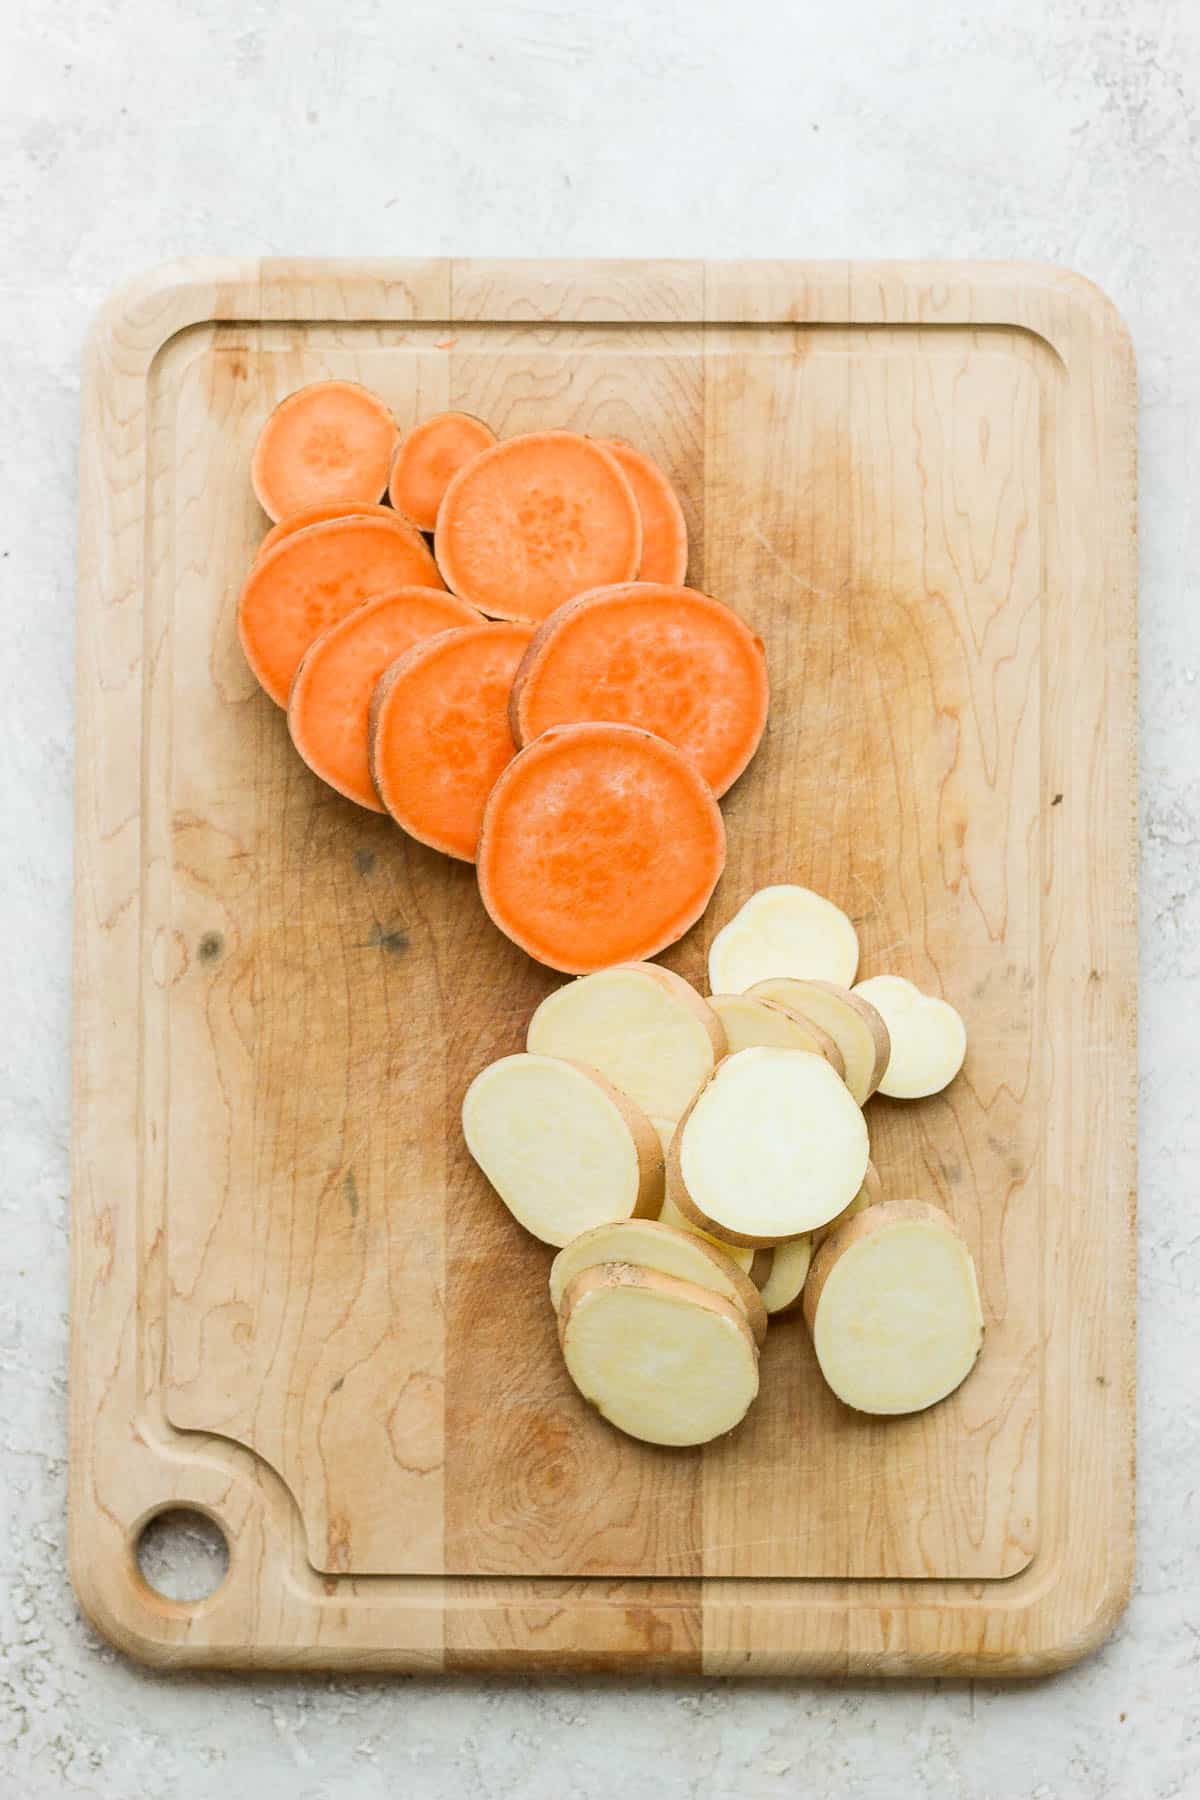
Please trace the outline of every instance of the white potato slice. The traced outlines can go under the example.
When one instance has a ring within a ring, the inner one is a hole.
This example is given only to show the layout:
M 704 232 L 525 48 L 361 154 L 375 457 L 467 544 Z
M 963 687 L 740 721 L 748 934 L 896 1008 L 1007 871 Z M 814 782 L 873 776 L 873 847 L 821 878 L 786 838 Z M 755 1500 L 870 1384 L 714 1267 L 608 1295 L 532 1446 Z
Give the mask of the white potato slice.
M 761 1272 L 760 1294 L 766 1313 L 773 1317 L 790 1312 L 800 1303 L 813 1255 L 814 1234 L 807 1234 L 771 1249 L 757 1252 L 755 1256 L 766 1259 L 762 1271 L 755 1269 L 756 1279 Z
M 774 1047 L 800 1049 L 822 1054 L 840 1076 L 844 1076 L 844 1061 L 836 1041 L 820 1025 L 773 997 L 760 997 L 749 994 L 721 994 L 710 997 L 709 1004 L 722 1023 L 730 1053 L 753 1047 Z
M 694 1223 L 683 1215 L 670 1196 L 665 1194 L 659 1216 L 660 1223 L 702 1238 L 706 1241 L 714 1244 L 728 1256 L 743 1273 L 750 1274 L 755 1252 L 752 1248 L 727 1242 L 707 1232 L 700 1231 Z M 677 1123 L 652 1116 L 650 1122 L 659 1136 L 665 1163 Z
M 973 1259 L 956 1227 L 944 1211 L 922 1202 L 890 1201 L 871 1208 L 833 1232 L 817 1254 L 805 1288 L 804 1310 L 823 1377 L 842 1402 L 863 1413 L 891 1415 L 911 1413 L 931 1406 L 955 1390 L 974 1366 L 982 1343 L 984 1325 Z
M 673 1446 L 701 1445 L 727 1433 L 741 1422 L 758 1392 L 758 1351 L 745 1317 L 731 1301 L 692 1283 L 644 1268 L 611 1264 L 578 1274 L 565 1290 L 559 1312 L 559 1336 L 567 1370 L 580 1393 L 615 1427 L 644 1442 Z
M 842 1057 L 844 1080 L 860 1107 L 875 1092 L 886 1069 L 890 1053 L 890 1038 L 885 1022 L 876 1008 L 861 994 L 829 982 L 775 976 L 755 984 L 749 994 L 786 1006 L 824 1029 L 835 1042 Z
M 535 1010 L 527 1032 L 528 1051 L 569 1058 L 596 1069 L 649 1115 L 678 1119 L 725 1051 L 724 1033 L 707 1002 L 681 977 L 654 964 L 628 964 L 584 976 L 552 992 Z
M 873 1005 L 886 1022 L 891 1044 L 888 1064 L 877 1088 L 882 1095 L 901 1100 L 929 1097 L 943 1090 L 960 1072 L 966 1053 L 966 1031 L 962 1018 L 948 1002 L 924 994 L 912 982 L 898 976 L 879 976 L 860 982 L 853 992 Z
M 759 1247 L 798 1237 L 840 1214 L 861 1187 L 870 1155 L 867 1128 L 861 1111 L 836 1073 L 821 1056 L 799 1050 L 756 1046 L 725 1058 L 685 1115 L 673 1139 L 667 1166 L 668 1193 L 687 1219 L 728 1241 Z
M 742 993 L 760 981 L 777 976 L 831 981 L 848 987 L 853 984 L 860 956 L 857 935 L 849 918 L 829 900 L 807 888 L 787 883 L 759 889 L 715 936 L 709 951 L 709 984 L 713 993 Z
M 549 1285 L 551 1300 L 556 1312 L 567 1284 L 586 1269 L 606 1264 L 632 1264 L 692 1282 L 734 1302 L 743 1312 L 759 1345 L 766 1336 L 767 1317 L 763 1301 L 752 1281 L 714 1242 L 691 1231 L 676 1229 L 657 1220 L 635 1218 L 593 1228 L 571 1241 L 556 1256 L 550 1270 Z
M 593 1070 L 549 1055 L 513 1054 L 486 1067 L 472 1082 L 463 1100 L 462 1123 L 468 1149 L 516 1220 L 542 1242 L 560 1247 L 592 1226 L 633 1216 L 652 1217 L 660 1210 L 663 1194 L 663 1159 L 657 1133 L 636 1106 Z
M 815 1230 L 812 1235 L 814 1254 L 827 1237 L 843 1223 L 864 1211 L 870 1206 L 878 1204 L 883 1200 L 882 1183 L 874 1163 L 869 1161 L 862 1185 L 847 1207 L 831 1221 Z

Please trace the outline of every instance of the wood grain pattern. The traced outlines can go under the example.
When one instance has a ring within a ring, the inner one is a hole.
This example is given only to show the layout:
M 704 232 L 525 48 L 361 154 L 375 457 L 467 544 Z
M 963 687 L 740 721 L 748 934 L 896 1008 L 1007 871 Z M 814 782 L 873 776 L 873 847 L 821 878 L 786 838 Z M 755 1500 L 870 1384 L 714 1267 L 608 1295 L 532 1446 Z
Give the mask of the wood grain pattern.
M 1126 335 L 1102 295 L 1062 271 L 997 265 L 186 265 L 148 278 L 110 303 L 89 346 L 81 477 L 71 1498 L 72 1573 L 88 1614 L 129 1653 L 157 1662 L 345 1667 L 667 1666 L 725 1672 L 1033 1671 L 1069 1660 L 1099 1640 L 1124 1602 L 1132 1545 L 1134 382 Z M 664 960 L 699 980 L 710 936 L 754 885 L 791 876 L 831 893 L 857 918 L 867 973 L 892 968 L 959 1002 L 972 1030 L 968 1067 L 948 1095 L 915 1109 L 873 1100 L 868 1121 L 887 1192 L 938 1198 L 976 1249 L 990 1329 L 978 1372 L 934 1413 L 887 1424 L 850 1417 L 824 1391 L 797 1323 L 772 1328 L 760 1403 L 734 1438 L 698 1453 L 656 1452 L 613 1434 L 577 1401 L 554 1352 L 544 1252 L 514 1228 L 461 1149 L 457 1105 L 480 1064 L 519 1043 L 528 1012 L 554 982 L 492 930 L 469 875 L 320 788 L 290 751 L 280 716 L 253 687 L 232 634 L 236 587 L 262 528 L 245 473 L 259 422 L 281 393 L 324 373 L 368 381 L 406 421 L 445 404 L 484 413 L 503 434 L 551 423 L 634 438 L 665 464 L 683 495 L 695 549 L 691 577 L 735 604 L 765 637 L 775 696 L 763 752 L 726 801 L 731 861 L 708 917 Z M 130 1549 L 147 1515 L 181 1502 L 210 1511 L 232 1541 L 231 1575 L 208 1602 L 180 1607 L 144 1588 Z

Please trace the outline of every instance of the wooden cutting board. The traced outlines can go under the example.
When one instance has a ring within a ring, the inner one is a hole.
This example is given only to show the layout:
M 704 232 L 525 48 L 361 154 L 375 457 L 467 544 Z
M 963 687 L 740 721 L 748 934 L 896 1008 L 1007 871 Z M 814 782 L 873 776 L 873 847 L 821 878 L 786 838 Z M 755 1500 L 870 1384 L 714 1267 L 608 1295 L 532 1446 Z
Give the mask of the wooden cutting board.
M 79 641 L 71 1507 L 72 1574 L 85 1611 L 125 1651 L 158 1664 L 457 1669 L 546 1665 L 769 1673 L 1027 1673 L 1061 1665 L 1100 1641 L 1124 1603 L 1132 1556 L 1135 1004 L 1134 375 L 1126 332 L 1099 292 L 1063 271 L 1015 265 L 329 263 L 183 264 L 136 283 L 108 305 L 89 344 L 84 403 Z M 545 1287 L 549 1253 L 517 1230 L 465 1154 L 457 1121 L 463 1088 L 483 1062 L 520 1046 L 526 1017 L 556 980 L 500 937 L 481 910 L 471 874 L 322 788 L 291 752 L 282 716 L 253 685 L 235 640 L 236 591 L 265 524 L 248 488 L 249 453 L 266 412 L 293 387 L 330 374 L 366 381 L 405 423 L 447 405 L 481 413 L 504 435 L 553 425 L 631 438 L 662 462 L 684 497 L 694 548 L 690 579 L 733 604 L 765 638 L 774 698 L 763 750 L 726 802 L 730 863 L 707 917 L 663 960 L 700 982 L 711 934 L 759 884 L 794 879 L 832 896 L 856 919 L 866 973 L 898 971 L 961 1006 L 972 1041 L 964 1076 L 934 1102 L 869 1106 L 873 1151 L 889 1195 L 930 1197 L 951 1210 L 976 1252 L 989 1329 L 981 1363 L 959 1394 L 924 1416 L 881 1422 L 849 1414 L 823 1389 L 800 1321 L 771 1328 L 758 1406 L 736 1435 L 698 1452 L 657 1450 L 618 1436 L 581 1403 L 561 1369 Z M 231 1545 L 226 1582 L 195 1606 L 164 1600 L 139 1577 L 133 1549 L 146 1519 L 180 1504 L 211 1515 Z

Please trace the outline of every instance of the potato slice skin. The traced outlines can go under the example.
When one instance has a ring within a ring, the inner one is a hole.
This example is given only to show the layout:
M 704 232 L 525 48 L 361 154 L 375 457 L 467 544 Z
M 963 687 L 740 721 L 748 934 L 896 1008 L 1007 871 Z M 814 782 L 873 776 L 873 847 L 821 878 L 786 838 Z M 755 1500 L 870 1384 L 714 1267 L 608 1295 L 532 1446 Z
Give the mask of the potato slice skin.
M 974 1262 L 958 1228 L 946 1213 L 926 1201 L 886 1201 L 847 1221 L 831 1234 L 816 1255 L 804 1292 L 804 1313 L 823 1375 L 836 1396 L 855 1410 L 875 1415 L 899 1415 L 926 1409 L 954 1392 L 974 1367 L 983 1341 L 984 1323 Z
M 612 1425 L 641 1441 L 675 1447 L 694 1446 L 724 1435 L 740 1424 L 758 1392 L 758 1353 L 747 1321 L 731 1301 L 690 1283 L 633 1265 L 610 1264 L 584 1271 L 566 1287 L 558 1314 L 559 1339 L 567 1369 L 580 1394 Z
M 726 1051 L 725 1033 L 708 1003 L 682 977 L 653 963 L 618 964 L 558 987 L 539 1004 L 530 1021 L 526 1041 L 528 1051 L 567 1057 L 595 1068 L 648 1115 L 677 1119 Z M 655 1035 L 654 1049 L 646 1050 L 651 1030 Z
M 725 1058 L 679 1123 L 667 1161 L 667 1193 L 683 1215 L 704 1231 L 736 1244 L 765 1247 L 804 1235 L 840 1213 L 860 1189 L 869 1159 L 869 1138 L 862 1112 L 830 1065 L 821 1056 L 800 1050 L 751 1048 Z
M 643 1113 L 594 1070 L 562 1058 L 519 1052 L 488 1065 L 473 1079 L 463 1099 L 462 1122 L 468 1149 L 513 1217 L 536 1237 L 559 1248 L 584 1229 L 619 1218 L 656 1216 L 663 1199 L 663 1159 L 658 1136 Z M 556 1139 L 554 1124 L 570 1117 L 572 1131 Z M 602 1170 L 599 1157 L 607 1150 L 617 1160 Z M 555 1155 L 560 1150 L 561 1167 L 556 1170 Z
M 708 1289 L 734 1302 L 744 1314 L 758 1345 L 764 1341 L 767 1328 L 766 1308 L 756 1286 L 730 1256 L 712 1240 L 694 1232 L 654 1220 L 635 1218 L 593 1228 L 570 1241 L 559 1253 L 551 1267 L 549 1285 L 551 1302 L 557 1312 L 567 1285 L 585 1269 L 612 1263 L 629 1264 L 657 1271 Z

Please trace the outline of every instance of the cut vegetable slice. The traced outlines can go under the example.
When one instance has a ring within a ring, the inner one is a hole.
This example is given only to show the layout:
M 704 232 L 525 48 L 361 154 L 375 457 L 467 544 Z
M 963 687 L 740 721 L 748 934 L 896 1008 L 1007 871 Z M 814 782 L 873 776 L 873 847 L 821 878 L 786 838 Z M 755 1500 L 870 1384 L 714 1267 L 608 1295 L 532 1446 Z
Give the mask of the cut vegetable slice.
M 424 530 L 433 531 L 442 499 L 452 478 L 470 460 L 497 443 L 495 434 L 485 422 L 467 413 L 451 411 L 436 414 L 420 422 L 403 437 L 396 452 L 388 488 L 392 504 Z
M 862 1184 L 858 1192 L 841 1213 L 824 1225 L 815 1229 L 812 1234 L 812 1245 L 814 1254 L 828 1236 L 851 1218 L 857 1216 L 871 1206 L 879 1204 L 883 1198 L 882 1183 L 874 1163 L 869 1160 Z
M 817 1254 L 804 1293 L 804 1310 L 821 1370 L 830 1387 L 844 1403 L 863 1413 L 892 1415 L 916 1412 L 934 1404 L 955 1390 L 974 1366 L 982 1343 L 984 1325 L 973 1259 L 956 1227 L 944 1211 L 922 1202 L 892 1201 L 873 1207 L 832 1234 Z
M 763 644 L 738 615 L 722 603 L 687 587 L 641 582 L 596 588 L 561 605 L 540 629 L 513 684 L 513 734 L 523 745 L 553 726 L 588 720 L 605 720 L 641 727 L 674 744 L 697 763 L 716 795 L 724 793 L 752 759 L 765 726 L 769 694 Z
M 261 506 L 275 522 L 315 504 L 345 501 L 380 502 L 386 488 L 399 433 L 391 413 L 382 400 L 361 385 L 343 380 L 313 382 L 289 395 L 271 412 L 257 440 L 250 477 Z
M 667 1168 L 668 1192 L 683 1213 L 706 1230 L 740 1244 L 767 1246 L 804 1235 L 841 1212 L 861 1187 L 870 1153 L 864 1116 L 839 1077 L 822 1057 L 799 1049 L 751 1048 L 726 1057 L 685 1115 L 673 1141 Z
M 492 616 L 537 622 L 578 593 L 605 583 L 632 580 L 641 558 L 641 521 L 632 488 L 612 455 L 595 441 L 565 430 L 513 436 L 468 461 L 450 481 L 438 512 L 435 536 L 437 560 L 448 586 Z
M 388 505 L 354 501 L 318 504 L 306 508 L 281 520 L 266 533 L 259 546 L 257 556 L 261 557 L 282 540 L 311 525 L 349 517 L 364 517 L 379 518 L 393 525 L 403 533 L 410 531 L 412 522 Z
M 771 999 L 748 994 L 712 995 L 709 1002 L 724 1027 L 730 1052 L 756 1047 L 776 1047 L 803 1050 L 822 1055 L 840 1077 L 844 1075 L 844 1065 L 840 1050 L 832 1037 L 818 1025 L 786 1005 Z
M 759 1346 L 764 1341 L 767 1327 L 766 1309 L 756 1286 L 714 1243 L 696 1234 L 671 1227 L 658 1221 L 639 1218 L 596 1227 L 572 1240 L 554 1259 L 549 1276 L 550 1299 L 557 1312 L 567 1285 L 586 1269 L 609 1264 L 630 1264 L 670 1275 L 724 1296 L 742 1311 Z
M 368 723 L 372 696 L 382 673 L 416 642 L 455 627 L 484 624 L 477 610 L 445 590 L 409 587 L 363 604 L 316 639 L 303 656 L 288 696 L 288 725 L 292 740 L 304 761 L 322 780 L 356 804 L 377 812 L 384 810 L 372 781 L 368 759 Z
M 527 1031 L 528 1050 L 569 1058 L 595 1068 L 651 1117 L 679 1118 L 727 1050 L 720 1022 L 707 1003 L 682 977 L 655 964 L 639 963 L 608 968 L 565 985 L 548 995 L 535 1010 Z
M 614 457 L 629 481 L 637 501 L 642 523 L 642 552 L 638 578 L 643 581 L 679 584 L 685 581 L 688 557 L 687 526 L 678 497 L 663 471 L 649 456 L 620 439 L 599 439 Z
M 752 1278 L 752 1266 L 757 1252 L 750 1247 L 732 1244 L 699 1229 L 692 1220 L 685 1217 L 668 1195 L 665 1194 L 658 1220 L 663 1224 L 699 1237 L 713 1244 L 743 1272 Z M 675 1122 L 652 1116 L 650 1121 L 659 1137 L 665 1163 L 676 1127 Z
M 442 590 L 444 585 L 423 538 L 414 526 L 373 517 L 353 516 L 315 524 L 282 539 L 255 562 L 243 586 L 238 605 L 238 635 L 252 671 L 271 699 L 284 708 L 299 662 L 315 639 L 366 600 L 413 585 Z
M 873 1005 L 884 1019 L 890 1036 L 890 1056 L 877 1090 L 890 1098 L 911 1099 L 931 1096 L 945 1089 L 961 1070 L 966 1052 L 966 1029 L 960 1015 L 948 1002 L 922 993 L 914 984 L 897 976 L 880 976 L 865 980 L 854 990 L 857 996 Z
M 642 1113 L 595 1072 L 559 1059 L 522 1053 L 506 1057 L 482 1070 L 467 1089 L 462 1110 L 464 1136 L 470 1152 L 516 1220 L 541 1241 L 559 1247 L 596 1225 L 634 1216 L 652 1217 L 661 1206 L 663 1170 L 659 1139 Z
M 478 856 L 479 888 L 485 907 L 499 928 L 535 959 L 566 973 L 587 973 L 619 962 L 648 960 L 679 938 L 703 913 L 725 863 L 725 835 L 719 808 L 694 763 L 662 740 L 624 725 L 584 724 L 549 730 L 516 756 L 496 782 L 485 811 Z
M 506 708 L 512 679 L 533 629 L 516 623 L 480 623 L 443 632 L 413 646 L 387 669 L 377 686 L 370 710 L 370 768 L 380 800 L 393 819 L 412 837 L 459 860 L 474 861 L 485 804 L 502 770 L 514 755 Z
M 811 890 L 787 883 L 763 888 L 750 897 L 713 940 L 709 955 L 710 988 L 715 992 L 740 993 L 775 975 L 829 981 L 850 987 L 856 974 L 859 951 L 856 932 L 849 918 L 831 902 Z
M 672 1446 L 698 1445 L 723 1435 L 739 1425 L 758 1392 L 758 1352 L 746 1319 L 732 1302 L 690 1282 L 630 1265 L 609 1265 L 579 1274 L 565 1290 L 559 1313 L 559 1337 L 568 1373 L 582 1395 L 615 1427 L 644 1442 Z
M 659 1221 L 665 1226 L 685 1232 L 713 1245 L 729 1258 L 746 1276 L 752 1276 L 752 1267 L 756 1252 L 748 1246 L 732 1244 L 698 1228 L 693 1221 L 685 1217 L 669 1196 L 665 1196 L 659 1215 Z M 667 1146 L 668 1152 L 671 1134 L 667 1135 Z
M 890 1051 L 890 1040 L 886 1024 L 876 1008 L 859 994 L 830 982 L 777 977 L 755 983 L 749 993 L 792 1008 L 824 1029 L 833 1039 L 840 1050 L 847 1087 L 860 1106 L 875 1092 L 886 1068 Z
M 766 1258 L 766 1265 L 761 1271 L 760 1294 L 766 1313 L 772 1317 L 790 1312 L 799 1305 L 813 1256 L 814 1245 L 812 1234 L 805 1235 L 768 1250 L 758 1251 L 755 1256 Z M 755 1278 L 759 1277 L 760 1271 L 756 1265 Z

